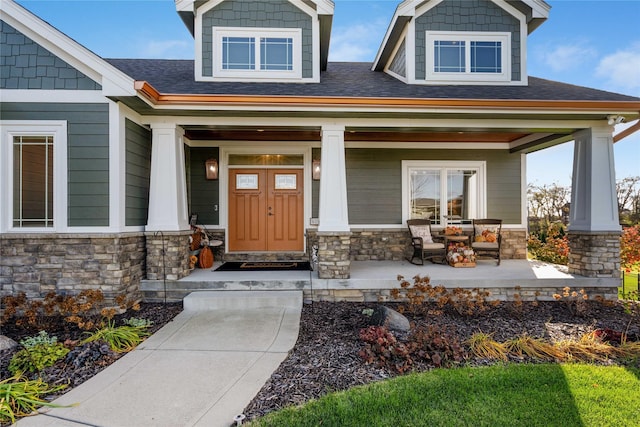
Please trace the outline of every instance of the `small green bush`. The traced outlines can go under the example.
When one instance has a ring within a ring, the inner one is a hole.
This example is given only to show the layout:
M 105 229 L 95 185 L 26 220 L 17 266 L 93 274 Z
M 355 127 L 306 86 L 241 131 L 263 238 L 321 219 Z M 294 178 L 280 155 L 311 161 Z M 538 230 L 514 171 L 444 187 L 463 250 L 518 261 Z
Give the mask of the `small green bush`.
M 40 343 L 32 346 L 24 348 L 15 353 L 10 362 L 8 369 L 14 375 L 26 372 L 32 373 L 39 372 L 45 368 L 53 365 L 70 351 L 60 343 L 55 343 L 51 344 L 45 343 Z
M 103 341 L 107 343 L 113 351 L 120 352 L 127 352 L 131 350 L 141 342 L 142 342 L 143 338 L 149 335 L 145 327 L 128 326 L 128 325 L 116 327 L 113 322 L 109 322 L 108 325 L 92 333 L 79 344 L 84 344 L 95 341 Z
M 67 387 L 66 384 L 54 387 L 51 387 L 40 379 L 34 380 L 26 380 L 19 375 L 0 381 L 0 422 L 4 423 L 8 422 L 15 423 L 16 418 L 29 415 L 33 412 L 40 406 L 57 407 L 62 407 L 40 399 L 43 396 L 60 391 Z
M 53 345 L 57 343 L 57 336 L 49 336 L 46 331 L 41 331 L 35 336 L 25 338 L 19 342 L 25 348 L 32 348 L 38 345 Z
M 137 328 L 146 328 L 150 327 L 153 323 L 152 321 L 147 319 L 133 317 L 128 319 L 125 321 L 125 325 Z

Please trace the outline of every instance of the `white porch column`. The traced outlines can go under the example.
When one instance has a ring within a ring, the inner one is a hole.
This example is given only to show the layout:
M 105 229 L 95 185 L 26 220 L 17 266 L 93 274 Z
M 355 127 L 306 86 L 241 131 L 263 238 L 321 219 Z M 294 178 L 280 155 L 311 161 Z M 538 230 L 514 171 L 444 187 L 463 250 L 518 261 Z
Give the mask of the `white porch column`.
M 344 137 L 344 126 L 322 126 L 321 170 L 319 208 L 319 221 L 318 232 L 349 232 L 346 178 L 346 171 Z
M 620 275 L 620 240 L 621 228 L 619 220 L 616 190 L 612 132 L 613 127 L 608 126 L 582 130 L 573 134 L 575 141 L 570 214 L 570 222 L 568 233 L 570 251 L 568 265 L 569 273 L 590 277 L 608 278 L 613 289 L 617 287 Z
M 620 231 L 615 179 L 612 127 L 601 127 L 581 130 L 573 135 L 575 138 L 569 231 Z
M 187 207 L 186 178 L 185 171 L 185 157 L 183 141 L 184 130 L 173 123 L 151 124 L 152 132 L 152 143 L 151 176 L 149 200 L 149 211 L 146 231 L 174 231 L 189 230 Z

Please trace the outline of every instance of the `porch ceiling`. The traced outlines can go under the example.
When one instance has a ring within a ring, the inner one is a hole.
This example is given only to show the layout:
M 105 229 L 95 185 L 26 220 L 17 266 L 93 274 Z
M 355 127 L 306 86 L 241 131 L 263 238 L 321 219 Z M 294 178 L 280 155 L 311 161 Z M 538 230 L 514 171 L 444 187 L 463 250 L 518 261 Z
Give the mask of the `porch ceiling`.
M 345 133 L 345 142 L 412 143 L 472 143 L 483 144 L 492 143 L 509 144 L 511 151 L 529 151 L 569 140 L 574 129 L 549 129 L 534 131 L 527 129 L 496 129 L 472 130 L 457 128 L 413 128 L 405 127 L 393 128 L 347 127 Z M 185 126 L 185 136 L 191 141 L 298 141 L 321 142 L 321 131 L 319 127 L 269 127 L 245 126 L 241 127 L 213 126 Z

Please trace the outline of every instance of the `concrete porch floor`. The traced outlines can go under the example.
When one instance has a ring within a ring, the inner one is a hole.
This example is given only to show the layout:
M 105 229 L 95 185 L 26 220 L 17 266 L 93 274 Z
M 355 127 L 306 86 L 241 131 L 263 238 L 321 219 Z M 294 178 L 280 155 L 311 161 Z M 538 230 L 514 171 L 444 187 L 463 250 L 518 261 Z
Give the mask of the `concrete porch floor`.
M 370 300 L 373 294 L 388 295 L 390 289 L 399 287 L 398 275 L 403 275 L 406 280 L 413 282 L 412 278 L 417 275 L 430 277 L 432 286 L 442 285 L 448 288 L 487 289 L 497 298 L 503 299 L 514 293 L 515 287 L 520 287 L 522 296 L 533 296 L 536 291 L 540 292 L 539 300 L 551 299 L 551 295 L 566 286 L 573 288 L 587 288 L 612 298 L 618 298 L 616 289 L 620 284 L 620 279 L 610 278 L 591 278 L 569 274 L 566 267 L 530 260 L 503 260 L 499 267 L 494 260 L 479 260 L 475 268 L 458 268 L 426 262 L 424 266 L 417 266 L 404 261 L 351 261 L 351 277 L 347 279 L 319 279 L 316 271 L 268 271 L 246 272 L 229 271 L 223 272 L 214 271 L 221 263 L 217 263 L 210 269 L 195 269 L 189 276 L 177 281 L 155 281 L 143 280 L 141 286 L 146 301 L 158 301 L 163 299 L 165 286 L 168 300 L 180 300 L 190 292 L 205 290 L 304 290 L 305 299 L 309 299 L 312 291 L 315 299 L 328 299 L 338 291 L 349 300 L 360 300 L 359 294 L 372 294 L 364 300 Z

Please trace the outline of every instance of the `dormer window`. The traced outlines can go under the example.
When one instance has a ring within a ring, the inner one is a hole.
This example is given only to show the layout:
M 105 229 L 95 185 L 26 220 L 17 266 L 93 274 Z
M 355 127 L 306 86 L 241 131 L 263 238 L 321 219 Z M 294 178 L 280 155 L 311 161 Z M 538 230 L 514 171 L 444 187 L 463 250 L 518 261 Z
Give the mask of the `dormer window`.
M 216 76 L 225 77 L 261 79 L 301 78 L 302 69 L 300 57 L 301 35 L 301 29 L 241 28 L 214 28 L 213 32 L 214 52 L 214 68 Z
M 427 31 L 426 36 L 426 56 L 427 60 L 426 79 L 430 81 L 457 81 L 466 80 L 479 82 L 484 81 L 509 81 L 511 77 L 510 51 L 510 33 L 477 33 L 435 32 Z

